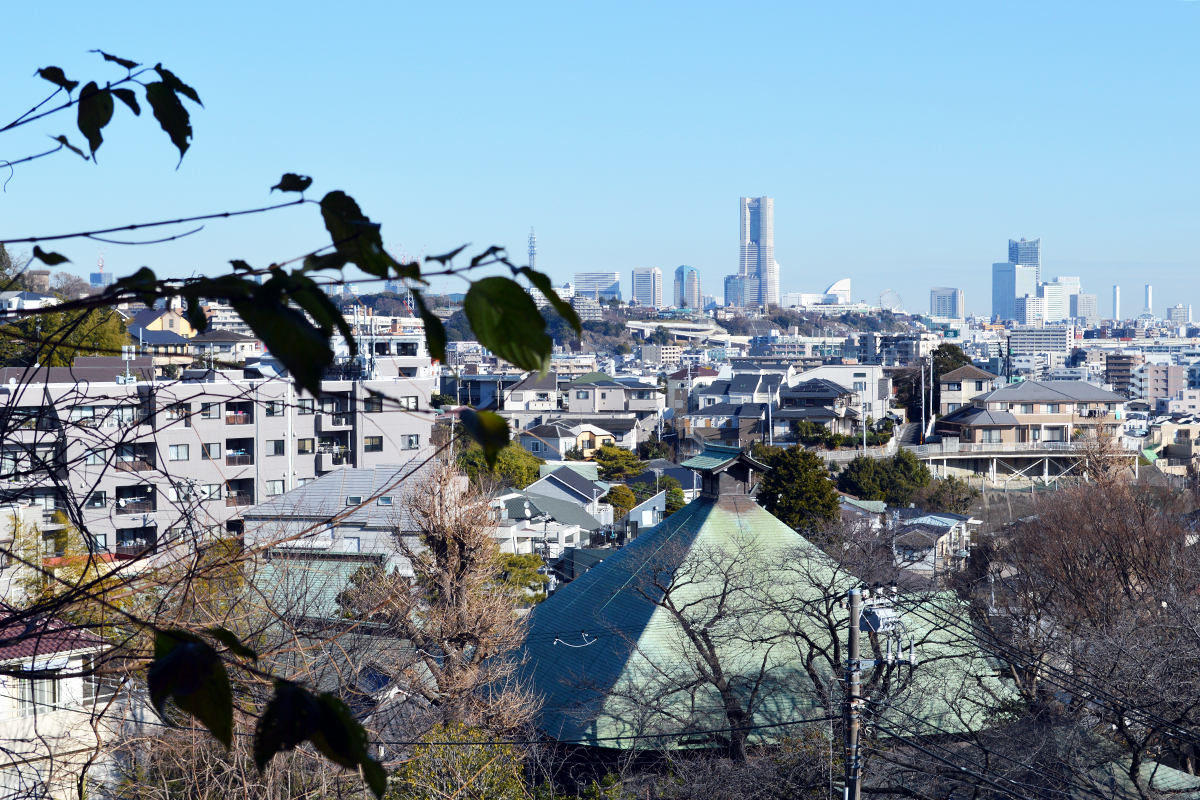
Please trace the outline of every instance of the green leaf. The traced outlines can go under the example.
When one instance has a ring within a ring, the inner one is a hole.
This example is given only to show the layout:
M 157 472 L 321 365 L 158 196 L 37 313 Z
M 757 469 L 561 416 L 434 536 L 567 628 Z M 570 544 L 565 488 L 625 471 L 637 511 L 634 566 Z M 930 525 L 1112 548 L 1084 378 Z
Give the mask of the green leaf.
M 582 335 L 582 325 L 575 309 L 555 292 L 549 277 L 528 267 L 522 267 L 517 271 L 526 277 L 543 295 L 551 304 L 560 316 L 569 323 L 578 335 Z
M 292 173 L 286 173 L 282 177 L 279 183 L 271 188 L 271 191 L 279 190 L 285 192 L 304 192 L 312 183 L 312 178 L 308 176 L 303 176 Z
M 464 300 L 464 311 L 479 342 L 498 356 L 522 369 L 543 372 L 547 370 L 554 342 L 545 332 L 545 322 L 529 294 L 518 284 L 509 278 L 494 276 L 481 279 L 472 284 Z
M 188 296 L 186 297 L 185 310 L 185 316 L 191 326 L 199 333 L 203 333 L 208 327 L 208 318 L 201 305 L 199 296 Z
M 139 296 L 147 306 L 153 307 L 158 287 L 155 273 L 147 267 L 142 267 L 132 275 L 116 281 L 105 290 L 102 296 L 109 297 L 118 297 L 133 293 Z
M 161 63 L 155 66 L 155 70 L 160 76 L 163 82 L 174 92 L 181 93 L 193 101 L 202 106 L 203 105 L 194 89 L 184 83 L 175 76 L 172 72 L 162 67 Z
M 320 385 L 324 370 L 333 360 L 333 352 L 328 341 L 328 335 L 317 329 L 302 313 L 278 300 L 271 302 L 262 297 L 252 301 L 229 298 L 232 307 L 262 341 L 271 354 L 282 362 L 298 385 L 315 397 L 320 395 Z
M 420 292 L 414 289 L 411 291 L 418 314 L 423 320 L 428 349 L 432 358 L 442 363 L 446 362 L 446 355 L 447 335 L 441 319 L 429 311 Z
M 138 103 L 136 94 L 133 90 L 122 88 L 110 89 L 113 94 L 130 108 L 135 114 L 140 116 L 140 107 Z
M 88 140 L 93 157 L 103 141 L 101 131 L 112 118 L 114 107 L 112 96 L 108 89 L 101 90 L 95 82 L 89 82 L 82 90 L 79 98 L 77 123 L 80 131 Z
M 101 54 L 106 61 L 117 63 L 129 70 L 136 68 L 139 64 L 130 60 L 111 55 L 101 50 L 92 50 L 88 52 Z
M 323 334 L 328 337 L 336 327 L 348 343 L 351 356 L 358 355 L 357 343 L 352 330 L 341 311 L 321 288 L 312 279 L 305 276 L 293 274 L 290 279 L 289 296 L 310 315 L 320 328 Z
M 62 69 L 57 67 L 52 66 L 50 67 L 38 69 L 36 74 L 70 93 L 78 85 L 79 81 L 72 81 L 66 78 Z
M 507 421 L 493 412 L 464 408 L 459 415 L 460 421 L 467 432 L 480 446 L 489 469 L 494 467 L 498 453 L 510 442 L 510 434 Z
M 152 704 L 165 721 L 165 703 L 170 698 L 179 709 L 198 719 L 227 749 L 231 747 L 233 734 L 233 718 L 232 695 L 228 674 L 224 665 L 214 649 L 194 634 L 178 630 L 157 632 L 155 639 L 155 658 L 147 672 L 147 682 Z
M 448 263 L 466 248 L 468 245 L 464 245 L 449 252 L 441 255 L 433 256 L 426 256 L 425 261 L 435 261 L 444 265 Z
M 189 145 L 189 140 L 193 135 L 188 111 L 184 107 L 175 92 L 164 82 L 153 82 L 146 85 L 146 98 L 162 128 L 180 152 L 180 163 Z
M 394 277 L 402 272 L 402 266 L 384 251 L 379 225 L 370 221 L 353 198 L 341 191 L 334 191 L 325 195 L 320 202 L 321 211 L 327 229 L 338 252 L 365 272 L 380 278 Z
M 239 640 L 237 636 L 227 629 L 221 627 L 205 628 L 205 632 L 225 645 L 231 652 L 240 657 L 256 662 L 258 659 L 258 654 L 252 649 L 246 646 Z
M 88 160 L 89 156 L 85 154 L 81 150 L 70 143 L 65 135 L 61 135 L 56 137 L 52 137 L 54 141 L 58 142 L 72 151 L 76 153 L 85 160 Z
M 69 259 L 62 255 L 54 252 L 48 252 L 42 251 L 40 247 L 35 245 L 33 252 L 33 256 L 46 264 L 50 266 L 55 266 L 64 263 L 70 263 Z
M 349 261 L 348 257 L 342 252 L 336 251 L 329 254 L 314 256 L 307 256 L 303 263 L 305 272 L 312 272 L 330 269 L 342 269 Z
M 386 789 L 386 772 L 368 753 L 369 742 L 366 732 L 352 716 L 343 702 L 328 693 L 317 695 L 289 681 L 276 679 L 274 693 L 257 724 L 253 749 L 256 766 L 261 773 L 277 753 L 289 751 L 307 739 L 324 755 L 336 764 L 350 769 L 361 768 L 368 786 L 377 797 L 382 797 Z

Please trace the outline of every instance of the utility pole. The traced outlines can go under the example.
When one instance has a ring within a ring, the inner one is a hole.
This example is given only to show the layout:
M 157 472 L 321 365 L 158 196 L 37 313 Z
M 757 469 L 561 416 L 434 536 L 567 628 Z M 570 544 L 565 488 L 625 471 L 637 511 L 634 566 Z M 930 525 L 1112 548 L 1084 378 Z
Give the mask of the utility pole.
M 919 441 L 920 445 L 925 443 L 925 383 L 924 362 L 924 358 L 919 358 L 919 363 L 921 378 L 921 427 Z
M 859 629 L 862 606 L 862 589 L 853 588 L 848 591 L 849 611 L 848 652 L 845 677 L 846 693 L 843 703 L 844 711 L 845 779 L 844 800 L 861 800 L 860 772 L 861 766 L 859 743 L 861 723 L 861 703 L 860 633 Z

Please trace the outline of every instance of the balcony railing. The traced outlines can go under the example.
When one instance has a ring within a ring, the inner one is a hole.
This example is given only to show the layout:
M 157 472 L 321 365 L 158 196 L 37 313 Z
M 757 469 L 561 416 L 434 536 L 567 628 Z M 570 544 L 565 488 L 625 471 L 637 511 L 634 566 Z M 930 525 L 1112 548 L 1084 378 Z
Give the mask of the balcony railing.
M 254 464 L 253 456 L 244 454 L 238 455 L 231 454 L 226 456 L 226 462 L 227 466 L 249 466 Z
M 135 472 L 146 471 L 154 469 L 153 463 L 147 460 L 138 459 L 132 460 L 119 460 L 114 465 L 116 470 L 126 472 L 131 471 Z
M 125 543 L 116 545 L 113 551 L 116 556 L 126 558 L 136 558 L 144 555 L 153 553 L 156 546 L 152 543 Z
M 125 500 L 123 506 L 119 499 L 116 508 L 116 514 L 120 515 L 139 514 L 150 513 L 154 511 L 154 504 L 151 500 L 141 499 L 135 499 L 133 500 Z
M 226 424 L 233 425 L 246 425 L 252 423 L 252 415 L 245 412 L 226 412 Z
M 231 493 L 226 496 L 225 501 L 226 507 L 253 505 L 253 493 Z

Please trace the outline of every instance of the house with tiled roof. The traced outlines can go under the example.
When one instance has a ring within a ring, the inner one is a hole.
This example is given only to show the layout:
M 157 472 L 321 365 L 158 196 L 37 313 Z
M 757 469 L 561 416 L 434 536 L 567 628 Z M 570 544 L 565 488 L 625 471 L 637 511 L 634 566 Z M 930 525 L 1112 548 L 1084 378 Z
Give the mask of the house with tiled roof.
M 1123 428 L 1126 398 L 1083 381 L 1025 381 L 1003 386 L 975 397 L 969 403 L 938 420 L 935 427 L 938 433 L 957 436 L 962 443 L 1068 443 L 1079 434 L 1097 430 L 1109 433 L 1119 432 Z
M 971 365 L 967 365 L 946 373 L 939 378 L 940 399 L 938 414 L 945 415 L 967 405 L 975 398 L 996 388 L 998 377 Z

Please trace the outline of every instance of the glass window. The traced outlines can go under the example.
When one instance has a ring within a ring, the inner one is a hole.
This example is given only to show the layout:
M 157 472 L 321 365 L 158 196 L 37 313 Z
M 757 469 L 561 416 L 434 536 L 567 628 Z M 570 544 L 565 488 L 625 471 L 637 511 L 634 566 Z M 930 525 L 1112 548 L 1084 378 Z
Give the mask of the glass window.
M 1046 404 L 1046 413 L 1056 414 L 1060 412 L 1060 404 Z
M 314 451 L 314 439 L 311 438 L 297 439 L 297 450 L 298 454 L 312 454 Z
M 214 500 L 218 500 L 222 498 L 221 485 L 219 484 L 207 484 L 202 486 L 202 495 L 205 499 Z
M 276 496 L 284 494 L 284 480 L 270 480 L 266 482 L 266 494 L 269 496 Z
M 350 507 L 362 505 L 362 496 L 347 496 L 346 501 L 346 505 Z
M 18 716 L 25 717 L 48 713 L 58 702 L 58 679 L 18 679 Z
M 102 465 L 106 462 L 106 451 L 102 449 L 90 449 L 85 452 L 84 459 L 84 464 L 89 466 Z
M 185 444 L 178 445 L 169 445 L 169 460 L 174 461 L 180 461 L 189 460 L 189 445 Z
M 590 399 L 590 391 L 576 391 L 576 399 Z
M 315 480 L 315 478 L 307 477 L 309 478 L 301 478 L 297 481 L 298 486 L 302 487 L 307 485 Z
M 220 417 L 221 409 L 221 403 L 201 403 L 201 417 L 204 419 L 216 419 Z
M 984 382 L 981 380 L 975 382 L 975 391 L 984 391 Z
M 376 396 L 371 396 L 364 399 L 363 404 L 363 411 L 369 413 L 377 413 L 383 411 L 383 398 Z
M 265 415 L 269 417 L 278 416 L 282 416 L 284 412 L 284 403 L 280 400 L 275 400 L 265 402 Z
M 221 458 L 221 443 L 206 443 L 202 445 L 202 458 L 206 460 L 217 460 Z
M 364 452 L 382 452 L 383 448 L 383 436 L 368 436 L 364 438 Z
M 106 505 L 106 493 L 103 491 L 92 492 L 87 498 L 86 507 L 89 508 L 104 508 Z
M 399 407 L 404 410 L 418 410 L 418 396 L 406 396 L 398 399 Z
M 1018 413 L 1025 414 L 1030 414 L 1034 413 L 1033 408 L 1033 404 L 1020 404 Z
M 106 704 L 115 696 L 120 680 L 109 676 L 94 675 L 86 675 L 83 679 L 83 686 L 82 699 L 85 704 Z M 96 656 L 84 656 L 82 667 L 84 672 L 93 672 L 102 667 L 101 660 Z
M 420 438 L 418 434 L 401 435 L 402 449 L 409 450 L 419 449 L 420 445 Z
M 285 440 L 267 440 L 267 456 L 282 456 L 286 454 Z
M 303 398 L 298 401 L 298 414 L 303 415 L 310 415 L 314 414 L 315 408 L 315 403 L 313 398 Z
M 183 420 L 185 427 L 191 427 L 190 414 L 191 408 L 190 403 L 178 403 L 167 406 L 166 411 L 167 420 L 172 421 Z
M 393 496 L 382 496 L 378 498 L 378 505 L 383 506 L 393 506 Z

